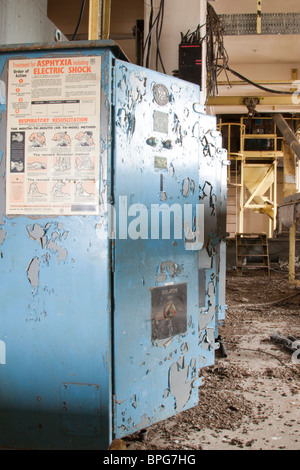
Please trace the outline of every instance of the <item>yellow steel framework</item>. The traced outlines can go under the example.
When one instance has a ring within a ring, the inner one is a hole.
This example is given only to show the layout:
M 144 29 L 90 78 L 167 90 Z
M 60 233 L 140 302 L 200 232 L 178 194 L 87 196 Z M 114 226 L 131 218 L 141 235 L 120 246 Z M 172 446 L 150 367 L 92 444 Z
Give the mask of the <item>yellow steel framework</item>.
M 242 148 L 241 144 L 242 140 L 241 136 L 245 134 L 245 125 L 242 123 L 219 123 L 218 128 L 223 135 L 223 145 L 227 148 L 228 158 L 232 164 L 228 167 L 227 182 L 228 186 L 227 207 L 227 224 L 228 226 L 227 231 L 232 234 L 239 230 L 240 213 L 240 209 L 242 205 L 242 198 L 243 190 L 242 192 L 243 180 L 243 167 L 244 157 L 241 151 L 236 152 L 236 145 L 233 145 L 239 135 L 240 142 L 238 146 L 239 150 Z M 224 138 L 225 136 L 226 142 L 224 142 Z
M 276 95 L 274 96 L 270 96 L 264 95 L 266 96 L 255 96 L 255 98 L 258 98 L 259 102 L 257 106 L 258 111 L 261 105 L 265 106 L 269 106 L 273 108 L 275 106 L 285 106 L 290 107 L 295 106 L 293 102 L 293 95 L 286 95 L 280 96 Z M 207 106 L 245 106 L 244 99 L 248 96 L 216 96 L 214 97 L 209 97 L 208 101 Z
M 267 134 L 247 134 L 245 122 L 249 117 L 241 117 L 239 123 L 229 123 L 220 121 L 218 127 L 226 141 L 228 154 L 231 164 L 228 171 L 228 225 L 227 230 L 231 236 L 235 236 L 235 232 L 244 233 L 244 222 L 245 210 L 250 209 L 256 212 L 265 214 L 268 218 L 268 236 L 271 237 L 276 226 L 277 192 L 277 158 L 283 155 L 281 148 L 282 146 L 282 138 L 278 137 L 275 123 L 272 124 L 272 132 Z M 246 142 L 263 139 L 267 142 L 272 142 L 271 150 L 248 150 Z M 239 147 L 236 152 L 236 141 L 239 133 Z
M 88 40 L 96 40 L 100 38 L 105 39 L 109 39 L 110 35 L 111 9 L 111 0 L 89 0 L 89 13 L 88 36 Z
M 111 11 L 111 0 L 102 0 L 103 7 L 102 20 L 102 39 L 109 39 L 110 35 L 110 31 Z
M 100 38 L 101 34 L 101 1 L 99 0 L 89 0 L 89 14 L 88 35 L 88 39 L 91 40 L 97 40 Z
M 268 235 L 271 237 L 276 224 L 276 203 L 277 197 L 276 193 L 277 179 L 277 164 L 276 159 L 269 163 L 244 163 L 243 176 L 243 196 L 242 213 L 240 219 L 240 224 L 239 231 L 243 233 L 243 215 L 244 209 L 251 209 L 255 212 L 266 214 L 269 219 Z

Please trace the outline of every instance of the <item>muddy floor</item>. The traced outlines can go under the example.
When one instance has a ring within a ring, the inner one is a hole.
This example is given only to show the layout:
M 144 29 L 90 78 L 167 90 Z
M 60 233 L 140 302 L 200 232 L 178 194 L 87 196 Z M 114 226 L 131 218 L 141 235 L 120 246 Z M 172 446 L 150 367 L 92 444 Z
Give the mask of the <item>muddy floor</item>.
M 251 450 L 300 450 L 300 354 L 292 354 L 270 339 L 273 334 L 278 333 L 284 336 L 291 335 L 296 338 L 300 338 L 300 288 L 289 285 L 287 271 L 280 271 L 276 266 L 271 271 L 270 277 L 256 271 L 237 276 L 234 272 L 227 272 L 227 301 L 228 307 L 226 319 L 220 331 L 225 343 L 227 357 L 222 357 L 219 351 L 214 365 L 200 372 L 204 379 L 203 384 L 199 389 L 199 404 L 195 407 L 167 420 L 151 426 L 147 430 L 146 435 L 138 433 L 125 438 L 127 449 L 155 450 Z

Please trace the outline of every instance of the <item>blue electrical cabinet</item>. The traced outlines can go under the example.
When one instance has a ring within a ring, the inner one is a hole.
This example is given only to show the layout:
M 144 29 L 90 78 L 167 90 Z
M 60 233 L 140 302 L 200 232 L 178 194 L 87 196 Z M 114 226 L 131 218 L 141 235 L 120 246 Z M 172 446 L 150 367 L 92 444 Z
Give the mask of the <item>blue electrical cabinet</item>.
M 215 350 L 218 346 L 218 327 L 225 315 L 225 268 L 226 158 L 214 117 L 205 115 L 199 103 L 200 91 L 196 85 L 131 64 L 113 41 L 91 41 L 50 45 L 12 46 L 0 50 L 0 382 L 0 447 L 28 449 L 107 449 L 111 442 L 196 405 L 202 368 L 214 364 Z

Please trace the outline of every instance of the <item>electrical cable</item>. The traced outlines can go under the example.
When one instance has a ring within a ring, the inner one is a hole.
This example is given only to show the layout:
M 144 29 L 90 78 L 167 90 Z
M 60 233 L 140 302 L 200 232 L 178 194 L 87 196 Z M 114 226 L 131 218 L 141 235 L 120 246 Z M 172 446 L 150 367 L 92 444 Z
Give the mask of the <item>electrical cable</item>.
M 148 28 L 149 30 L 144 46 L 143 55 L 143 62 L 144 64 L 144 59 L 145 47 L 148 42 L 147 54 L 145 66 L 147 69 L 149 66 L 149 59 L 151 44 L 151 33 L 152 29 L 153 13 L 153 0 L 151 0 L 151 8 L 149 18 Z
M 241 347 L 237 346 L 235 347 L 239 350 L 242 350 L 254 352 L 263 353 L 271 356 L 277 359 L 281 364 L 286 366 L 286 364 L 279 358 L 275 355 L 269 352 L 270 351 L 265 351 L 259 348 L 258 349 L 246 348 Z
M 151 46 L 151 42 L 152 32 L 156 23 L 158 20 L 159 17 L 158 14 L 153 22 L 153 7 L 152 0 L 151 1 L 151 10 L 149 18 L 149 25 L 148 29 L 149 29 L 147 37 L 144 44 L 143 59 L 144 61 L 144 57 L 147 47 L 147 55 L 145 67 L 149 67 L 149 61 Z
M 164 0 L 161 0 L 157 15 L 153 22 L 153 14 L 154 10 L 153 5 L 153 1 L 151 0 L 151 7 L 149 19 L 149 24 L 148 29 L 149 29 L 147 37 L 144 43 L 143 56 L 143 64 L 145 60 L 145 67 L 149 68 L 149 62 L 151 46 L 151 39 L 152 33 L 156 25 L 155 35 L 156 33 L 156 70 L 158 70 L 158 62 L 159 60 L 162 67 L 164 73 L 166 73 L 161 54 L 159 44 L 160 39 L 163 25 L 164 11 Z M 145 54 L 146 56 L 146 62 L 145 59 Z
M 207 102 L 209 97 L 218 94 L 218 77 L 224 71 L 229 85 L 231 87 L 228 72 L 234 75 L 240 79 L 261 90 L 270 93 L 284 95 L 291 95 L 295 92 L 291 91 L 275 90 L 256 83 L 229 67 L 229 56 L 224 46 L 223 33 L 223 29 L 219 17 L 212 6 L 208 2 L 207 7 L 207 12 L 206 23 L 198 26 L 192 33 L 189 29 L 185 35 L 181 34 L 181 44 L 201 44 L 205 40 L 207 45 L 206 52 L 207 86 Z M 151 38 L 153 30 L 156 26 L 156 71 L 160 62 L 163 72 L 166 73 L 160 50 L 160 41 L 164 16 L 164 0 L 160 1 L 157 15 L 153 22 L 153 15 L 154 11 L 153 4 L 153 0 L 151 0 L 151 9 L 149 19 L 149 29 L 147 37 L 144 44 L 143 59 L 143 64 L 145 53 L 146 57 L 145 67 L 149 68 L 149 62 L 151 46 Z M 206 34 L 201 38 L 200 29 L 206 25 Z
M 156 70 L 158 70 L 158 58 L 160 62 L 163 72 L 166 73 L 166 72 L 162 59 L 159 46 L 162 29 L 164 16 L 164 0 L 161 0 L 159 14 L 159 18 L 157 23 L 156 32 L 156 45 L 157 43 L 156 52 Z
M 227 72 L 229 58 L 226 50 L 224 46 L 222 25 L 219 18 L 211 4 L 207 3 L 206 33 L 205 38 L 207 47 L 206 58 L 207 80 L 207 100 L 210 95 L 214 96 L 218 93 L 217 80 L 219 74 L 224 71 L 229 83 L 229 78 Z
M 200 34 L 200 29 L 205 26 L 206 26 L 207 23 L 205 23 L 201 25 L 199 24 L 195 30 L 191 32 L 188 30 L 186 34 L 180 33 L 181 35 L 181 44 L 201 44 L 205 37 L 201 37 Z
M 231 305 L 230 304 L 229 309 L 244 308 L 255 307 L 259 307 L 266 306 L 275 305 L 282 302 L 286 302 L 285 301 L 295 297 L 300 294 L 300 291 L 299 291 L 295 293 L 291 295 L 291 294 L 280 299 L 275 300 L 275 301 L 259 303 L 249 304 L 244 304 L 246 303 Z
M 227 66 L 226 69 L 227 70 L 242 80 L 264 91 L 272 93 L 279 94 L 291 95 L 295 92 L 291 91 L 285 91 L 281 90 L 281 91 L 268 88 L 256 83 L 245 77 L 239 73 Z
M 210 95 L 214 96 L 218 93 L 217 80 L 218 76 L 223 72 L 225 72 L 228 83 L 230 86 L 228 71 L 240 79 L 261 90 L 270 93 L 284 95 L 292 95 L 294 91 L 286 91 L 273 89 L 256 83 L 229 67 L 229 58 L 224 46 L 223 37 L 223 29 L 219 18 L 212 6 L 208 2 L 207 7 L 207 21 L 206 26 L 207 32 L 206 36 L 207 46 L 207 74 L 208 78 L 207 83 L 207 100 Z
M 86 1 L 87 0 L 83 0 L 81 6 L 80 14 L 79 17 L 76 28 L 73 35 L 72 40 L 73 41 L 74 41 L 77 34 L 78 29 L 80 25 L 82 18 L 85 5 Z

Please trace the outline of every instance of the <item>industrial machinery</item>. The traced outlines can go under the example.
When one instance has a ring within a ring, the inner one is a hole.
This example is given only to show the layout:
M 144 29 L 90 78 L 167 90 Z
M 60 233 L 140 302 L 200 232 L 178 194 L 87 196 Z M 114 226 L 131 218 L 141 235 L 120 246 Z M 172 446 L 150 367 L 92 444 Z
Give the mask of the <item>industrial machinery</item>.
M 26 449 L 107 449 L 112 439 L 125 436 L 196 405 L 202 368 L 213 364 L 218 343 L 218 327 L 225 315 L 225 273 L 226 153 L 222 148 L 214 117 L 205 115 L 199 103 L 199 86 L 131 64 L 113 41 L 91 41 L 50 45 L 8 46 L 0 51 L 0 251 L 1 295 L 0 327 L 0 446 Z

